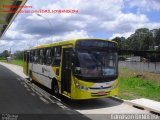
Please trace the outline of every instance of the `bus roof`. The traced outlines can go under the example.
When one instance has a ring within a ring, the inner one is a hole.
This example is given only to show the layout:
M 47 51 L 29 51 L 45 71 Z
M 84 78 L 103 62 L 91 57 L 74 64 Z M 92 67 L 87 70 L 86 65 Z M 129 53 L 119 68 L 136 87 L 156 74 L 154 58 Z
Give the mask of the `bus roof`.
M 40 45 L 38 46 L 36 46 L 30 49 L 31 51 L 33 49 L 46 48 L 54 46 L 68 45 L 72 44 L 75 45 L 76 41 L 83 40 L 101 40 L 115 43 L 118 44 L 114 41 L 108 40 L 107 39 L 93 38 L 84 38 L 82 39 L 74 39 L 70 40 L 58 41 L 52 43 Z

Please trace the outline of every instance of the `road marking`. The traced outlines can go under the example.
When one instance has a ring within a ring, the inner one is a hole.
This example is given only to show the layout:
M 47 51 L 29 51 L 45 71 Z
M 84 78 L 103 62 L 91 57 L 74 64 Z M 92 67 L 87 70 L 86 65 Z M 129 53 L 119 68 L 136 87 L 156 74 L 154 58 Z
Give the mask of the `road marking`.
M 31 89 L 34 93 L 36 91 L 31 87 Z
M 24 83 L 24 87 L 28 88 L 29 87 L 25 84 Z
M 41 100 L 47 104 L 49 104 L 49 103 L 45 98 L 41 97 L 40 98 Z
M 20 84 L 25 84 L 22 82 L 20 82 Z
M 27 90 L 27 91 L 31 91 L 28 87 Z
M 19 81 L 21 81 L 21 79 L 19 78 L 16 79 Z
M 41 97 L 42 95 L 36 91 L 34 92 Z
M 35 93 L 29 93 L 33 96 L 36 96 Z
M 61 99 L 58 98 L 52 95 L 41 88 L 34 84 L 29 81 L 28 81 L 24 79 L 22 79 L 24 82 L 25 86 L 30 87 L 30 89 L 34 92 L 33 94 L 32 92 L 31 95 L 35 96 L 35 94 L 34 94 L 35 92 L 38 96 L 39 94 L 39 97 L 42 101 L 46 103 L 47 104 L 52 103 L 56 104 L 55 103 L 60 107 L 67 110 L 72 110 L 70 108 L 66 106 L 62 103 L 60 102 L 62 102 Z
M 51 97 L 52 97 L 57 100 L 61 102 L 61 100 L 56 97 L 52 95 Z
M 49 98 L 47 99 L 51 101 L 51 103 L 55 103 L 55 101 Z
M 62 104 L 63 103 L 57 102 L 56 104 L 62 108 L 68 108 Z

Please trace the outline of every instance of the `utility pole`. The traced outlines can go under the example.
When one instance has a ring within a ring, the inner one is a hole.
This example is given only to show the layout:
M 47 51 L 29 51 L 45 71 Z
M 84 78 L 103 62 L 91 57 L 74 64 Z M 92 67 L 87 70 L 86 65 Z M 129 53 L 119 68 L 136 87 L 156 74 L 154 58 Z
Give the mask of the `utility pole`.
M 37 13 L 36 15 L 43 18 L 45 20 L 46 20 L 50 27 L 51 31 L 52 31 L 53 26 L 51 22 L 45 17 L 40 14 Z M 53 37 L 51 36 L 52 37 L 52 41 L 53 41 Z

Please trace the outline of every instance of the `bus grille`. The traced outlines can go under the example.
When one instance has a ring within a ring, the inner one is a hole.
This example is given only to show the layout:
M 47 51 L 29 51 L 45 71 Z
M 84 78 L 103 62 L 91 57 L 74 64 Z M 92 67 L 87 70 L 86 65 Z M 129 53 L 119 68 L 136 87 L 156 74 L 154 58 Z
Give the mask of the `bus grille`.
M 103 94 L 95 93 L 91 93 L 92 98 L 93 97 L 106 96 L 111 92 L 109 91 L 108 91 Z

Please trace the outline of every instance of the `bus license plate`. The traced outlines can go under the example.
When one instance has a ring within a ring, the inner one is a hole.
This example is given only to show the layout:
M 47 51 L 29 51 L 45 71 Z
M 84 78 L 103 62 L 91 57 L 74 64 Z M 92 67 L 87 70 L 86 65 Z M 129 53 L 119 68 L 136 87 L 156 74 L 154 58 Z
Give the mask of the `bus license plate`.
M 100 95 L 105 95 L 106 94 L 105 91 L 101 91 L 96 94 Z

